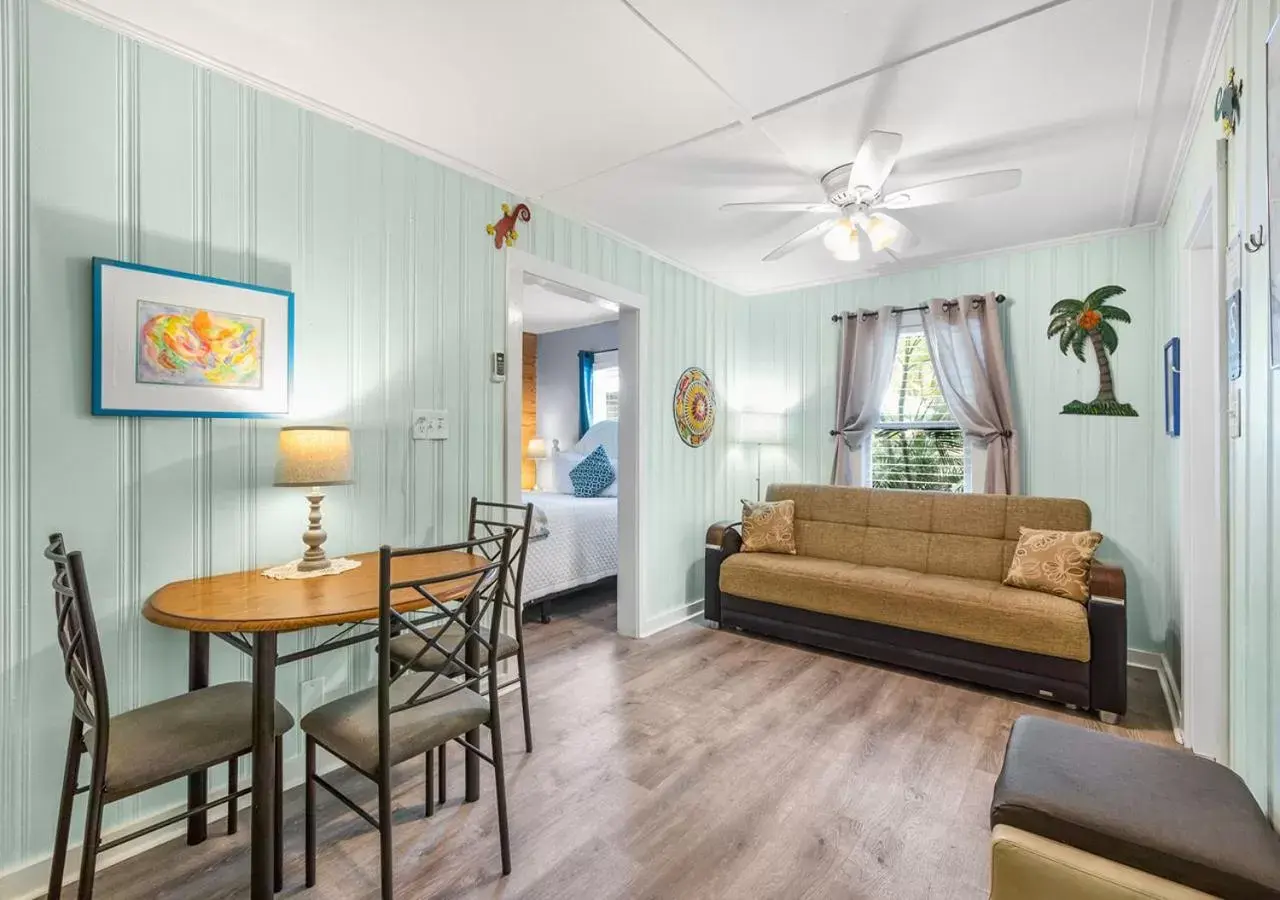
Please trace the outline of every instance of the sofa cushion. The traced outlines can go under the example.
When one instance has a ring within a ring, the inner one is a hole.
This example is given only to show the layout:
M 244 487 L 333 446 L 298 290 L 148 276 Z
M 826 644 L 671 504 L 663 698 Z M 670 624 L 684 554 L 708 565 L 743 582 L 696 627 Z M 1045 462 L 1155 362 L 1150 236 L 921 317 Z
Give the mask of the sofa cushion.
M 1080 661 L 1090 659 L 1088 619 L 1084 607 L 1066 598 L 1002 586 L 999 582 L 921 573 L 900 568 L 859 566 L 840 561 L 761 554 L 735 554 L 724 560 L 720 572 L 720 589 L 727 594 L 829 614 L 932 633 L 988 645 Z
M 1008 573 L 1021 526 L 1077 532 L 1090 529 L 1090 508 L 1079 500 L 974 494 L 877 490 L 819 485 L 775 484 L 768 488 L 768 500 L 793 500 L 796 507 L 796 542 L 799 555 L 866 565 L 887 566 L 932 574 L 1000 581 Z
M 1158 747 L 1035 716 L 1022 716 L 1014 724 L 992 800 L 991 824 L 1019 829 L 1220 897 L 1280 897 L 1280 842 L 1243 780 L 1226 767 L 1181 749 Z

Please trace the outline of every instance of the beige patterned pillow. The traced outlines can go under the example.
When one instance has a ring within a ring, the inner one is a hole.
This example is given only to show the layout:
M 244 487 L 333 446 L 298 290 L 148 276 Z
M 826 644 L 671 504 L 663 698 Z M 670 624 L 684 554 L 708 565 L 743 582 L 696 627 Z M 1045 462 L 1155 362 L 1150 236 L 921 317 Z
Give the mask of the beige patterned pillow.
M 796 554 L 794 522 L 795 505 L 793 499 L 774 502 L 752 502 L 744 500 L 742 516 L 742 551 L 747 552 L 759 552 Z
M 1094 554 L 1103 537 L 1100 533 L 1092 531 L 1073 532 L 1033 529 L 1020 526 L 1020 538 L 1014 553 L 1010 569 L 1004 580 L 1005 585 L 1050 593 L 1084 603 L 1089 597 L 1089 576 Z

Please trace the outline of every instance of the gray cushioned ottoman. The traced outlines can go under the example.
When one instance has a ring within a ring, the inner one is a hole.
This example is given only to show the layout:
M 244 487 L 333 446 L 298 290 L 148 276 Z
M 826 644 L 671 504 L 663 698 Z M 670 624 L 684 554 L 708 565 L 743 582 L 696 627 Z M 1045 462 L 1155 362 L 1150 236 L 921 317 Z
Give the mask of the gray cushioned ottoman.
M 1036 716 L 1023 716 L 1013 726 L 992 801 L 991 824 L 1009 826 L 1222 898 L 1280 898 L 1280 841 L 1242 780 L 1228 768 L 1180 749 L 1157 747 Z

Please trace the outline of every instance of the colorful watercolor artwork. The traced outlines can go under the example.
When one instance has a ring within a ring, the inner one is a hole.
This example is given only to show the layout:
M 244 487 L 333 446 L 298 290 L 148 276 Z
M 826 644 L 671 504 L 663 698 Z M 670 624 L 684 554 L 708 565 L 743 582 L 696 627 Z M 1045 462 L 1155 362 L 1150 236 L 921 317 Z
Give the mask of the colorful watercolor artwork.
M 294 353 L 294 294 L 290 290 L 227 280 L 124 261 L 96 258 L 92 260 L 93 321 L 92 409 L 93 415 L 219 418 L 262 418 L 288 415 L 293 393 Z
M 139 300 L 137 304 L 138 339 L 136 379 L 138 383 L 253 389 L 262 387 L 262 341 L 264 322 L 262 318 Z

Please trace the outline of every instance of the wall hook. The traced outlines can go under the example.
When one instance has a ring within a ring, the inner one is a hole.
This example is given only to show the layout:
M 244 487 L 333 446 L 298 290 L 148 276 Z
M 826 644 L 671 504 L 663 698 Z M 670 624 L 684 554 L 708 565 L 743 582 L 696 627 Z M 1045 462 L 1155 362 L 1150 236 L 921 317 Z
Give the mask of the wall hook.
M 1250 234 L 1245 243 L 1245 249 L 1250 253 L 1257 253 L 1265 244 L 1263 226 L 1259 225 L 1256 234 Z

